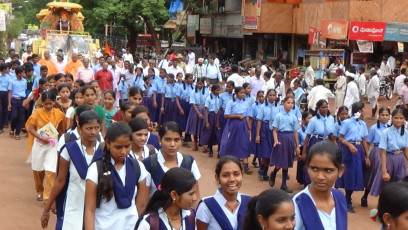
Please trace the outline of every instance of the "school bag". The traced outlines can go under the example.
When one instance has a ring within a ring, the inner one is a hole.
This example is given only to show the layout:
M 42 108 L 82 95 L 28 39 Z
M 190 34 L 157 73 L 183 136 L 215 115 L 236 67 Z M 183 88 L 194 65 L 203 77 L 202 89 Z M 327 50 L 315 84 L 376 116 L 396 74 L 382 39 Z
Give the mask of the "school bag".
M 136 186 L 138 185 L 138 180 L 141 174 L 141 170 L 139 165 L 138 160 L 134 159 L 129 157 L 129 158 L 126 159 L 131 161 L 133 165 L 135 170 Z M 103 160 L 99 160 L 95 162 L 97 167 L 98 175 L 98 182 L 100 181 L 103 176 Z M 99 193 L 97 193 L 97 199 L 96 208 L 99 208 L 102 200 L 102 195 Z

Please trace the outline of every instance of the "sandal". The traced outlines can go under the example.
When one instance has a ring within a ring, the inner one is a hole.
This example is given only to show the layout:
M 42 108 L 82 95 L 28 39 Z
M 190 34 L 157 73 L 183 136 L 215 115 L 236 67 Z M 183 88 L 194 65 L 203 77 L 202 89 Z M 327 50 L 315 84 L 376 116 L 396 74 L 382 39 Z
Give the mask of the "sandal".
M 12 138 L 14 135 L 14 131 L 10 131 L 9 134 Z
M 20 139 L 19 135 L 16 135 L 15 138 L 15 140 L 20 140 Z
M 202 152 L 205 153 L 209 152 L 208 147 L 205 146 L 205 148 L 204 146 Z
M 197 151 L 198 149 L 197 145 L 196 147 L 195 145 L 192 150 L 193 151 Z
M 38 194 L 37 197 L 37 201 L 43 201 L 43 196 L 40 194 Z

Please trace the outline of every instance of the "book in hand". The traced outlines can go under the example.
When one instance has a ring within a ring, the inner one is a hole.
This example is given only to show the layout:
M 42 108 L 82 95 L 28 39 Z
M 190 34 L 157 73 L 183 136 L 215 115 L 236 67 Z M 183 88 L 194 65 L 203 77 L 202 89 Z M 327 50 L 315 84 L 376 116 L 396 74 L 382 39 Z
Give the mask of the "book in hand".
M 39 129 L 38 128 L 37 133 L 42 137 L 50 138 L 49 139 L 50 142 L 49 142 L 52 146 L 55 145 L 55 141 L 53 139 L 58 137 L 58 132 L 51 122 L 48 123 Z M 47 143 L 42 143 L 44 142 L 40 140 L 38 140 L 41 144 L 45 145 Z

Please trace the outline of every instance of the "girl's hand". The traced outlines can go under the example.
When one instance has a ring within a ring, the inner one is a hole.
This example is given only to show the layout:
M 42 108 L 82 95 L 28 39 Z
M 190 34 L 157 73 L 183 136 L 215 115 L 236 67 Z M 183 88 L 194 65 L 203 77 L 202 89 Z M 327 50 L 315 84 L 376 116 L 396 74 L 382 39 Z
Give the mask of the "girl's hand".
M 357 154 L 358 152 L 357 148 L 353 145 L 351 144 L 350 143 L 349 149 L 352 154 Z
M 390 180 L 390 176 L 388 172 L 384 172 L 386 173 L 382 173 L 382 177 L 383 181 L 388 182 Z
M 154 102 L 153 105 L 154 108 L 157 108 L 158 107 L 157 102 Z
M 44 144 L 48 144 L 50 142 L 49 138 L 45 137 L 41 137 L 40 139 L 43 143 Z
M 180 115 L 184 115 L 184 110 L 182 109 L 179 110 L 180 114 Z
M 10 103 L 8 106 L 8 111 L 11 111 L 12 109 L 12 107 Z
M 244 118 L 244 116 L 242 115 L 238 115 L 238 119 L 243 120 Z
M 206 127 L 205 125 L 206 130 L 210 130 L 210 126 L 209 123 L 206 123 Z
M 371 163 L 369 157 L 366 157 L 365 161 L 366 167 L 370 167 Z
M 51 207 L 51 212 L 56 215 L 56 203 L 54 202 Z
M 275 147 L 279 145 L 280 145 L 282 144 L 278 141 L 277 140 L 274 144 L 274 148 Z
M 161 110 L 161 114 L 164 115 L 165 115 L 165 111 L 163 107 Z
M 300 147 L 298 145 L 296 148 L 296 154 L 299 155 L 300 155 Z
M 303 161 L 303 157 L 299 154 L 296 154 L 296 156 L 298 160 L 299 161 Z
M 218 121 L 216 125 L 217 129 L 219 129 L 220 131 L 221 127 L 219 122 Z
M 49 212 L 47 213 L 43 213 L 41 217 L 41 225 L 43 229 L 47 228 L 48 227 L 48 223 L 50 215 Z
M 258 144 L 261 142 L 260 136 L 256 136 L 255 142 Z
M 198 115 L 199 119 L 204 119 L 204 117 L 200 112 Z

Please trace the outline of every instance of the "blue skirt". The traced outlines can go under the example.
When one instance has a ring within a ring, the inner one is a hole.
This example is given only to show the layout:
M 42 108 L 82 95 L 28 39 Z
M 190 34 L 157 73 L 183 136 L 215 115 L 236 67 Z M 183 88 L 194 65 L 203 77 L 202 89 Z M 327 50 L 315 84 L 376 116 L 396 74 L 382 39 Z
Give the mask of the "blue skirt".
M 257 120 L 255 120 L 257 119 L 253 120 L 252 124 L 250 147 L 250 153 L 255 155 L 254 156 L 256 159 L 258 156 L 258 151 L 256 142 L 255 138 L 256 140 L 256 132 L 257 124 Z
M 294 158 L 295 150 L 295 145 L 294 136 L 292 131 L 287 131 L 283 132 L 279 131 L 278 134 L 278 139 L 281 144 L 273 148 L 270 160 L 270 165 L 285 169 L 293 167 Z
M 362 145 L 358 145 L 354 144 L 358 151 L 357 154 L 352 154 L 347 146 L 340 144 L 340 148 L 342 152 L 342 157 L 343 165 L 345 166 L 344 173 L 336 182 L 336 187 L 343 188 L 347 190 L 356 191 L 361 191 L 364 189 L 363 168 L 365 164 L 365 159 Z
M 224 116 L 225 112 L 225 110 L 221 108 L 220 115 L 220 119 L 219 117 L 220 121 L 221 131 L 223 134 L 223 131 L 227 122 L 228 118 L 227 120 Z
M 200 144 L 205 145 L 217 145 L 220 143 L 221 135 L 221 131 L 216 127 L 217 117 L 217 113 L 213 112 L 209 112 L 208 116 L 208 120 L 210 127 L 210 128 L 208 131 L 205 126 L 205 121 L 203 124 L 202 130 L 200 136 Z
M 200 119 L 195 111 L 193 107 L 191 107 L 188 118 L 186 128 L 185 133 L 192 135 L 196 135 L 199 136 L 201 135 L 201 131 L 204 124 L 204 119 Z M 203 106 L 197 106 L 197 108 L 204 117 L 205 111 L 205 107 Z
M 272 132 L 269 128 L 269 124 L 266 122 L 262 122 L 261 126 L 260 135 L 261 139 L 259 144 L 256 144 L 257 148 L 257 157 L 259 158 L 263 158 L 270 159 L 271 157 L 272 150 L 273 146 L 273 141 Z M 255 139 L 255 138 L 256 137 L 252 138 Z
M 374 146 L 370 153 L 370 167 L 365 167 L 363 172 L 364 178 L 364 186 L 367 188 L 371 188 L 373 184 L 377 171 L 381 171 L 381 165 L 380 150 L 378 146 Z
M 164 105 L 164 110 L 165 114 L 163 115 L 160 111 L 160 124 L 164 124 L 166 122 L 171 121 L 175 121 L 179 111 L 178 109 L 175 101 L 169 98 L 165 98 Z
M 377 171 L 371 188 L 370 195 L 374 196 L 378 196 L 383 188 L 389 183 L 402 181 L 401 180 L 407 175 L 407 172 L 405 162 L 405 157 L 403 153 L 397 154 L 387 152 L 386 157 L 386 168 L 390 176 L 390 181 L 386 182 L 385 183 L 382 179 L 382 175 L 381 164 L 380 162 L 380 167 Z
M 159 122 L 161 107 L 162 95 L 161 93 L 157 93 L 156 101 L 158 106 L 157 105 L 156 112 L 153 122 Z
M 144 97 L 142 103 L 142 105 L 146 106 L 149 110 L 150 118 L 152 122 L 155 122 L 156 114 L 158 110 L 158 108 L 154 108 L 153 103 L 153 97 L 149 96 L 151 97 Z
M 305 161 L 300 161 L 299 159 L 297 162 L 296 179 L 299 184 L 304 184 L 304 173 L 307 169 L 305 167 Z M 302 154 L 303 148 L 303 146 L 300 147 L 300 151 Z
M 245 118 L 241 120 L 239 119 L 227 119 L 226 125 L 222 134 L 222 142 L 219 153 L 220 156 L 231 155 L 241 159 L 248 158 L 250 155 L 250 143 L 248 131 L 248 126 Z
M 177 110 L 177 115 L 175 119 L 175 120 L 179 125 L 182 129 L 184 132 L 186 129 L 187 122 L 191 108 L 191 104 L 185 100 L 184 99 L 180 99 L 179 101 L 180 105 L 182 108 L 184 112 L 184 115 L 180 115 L 178 108 L 176 108 Z

